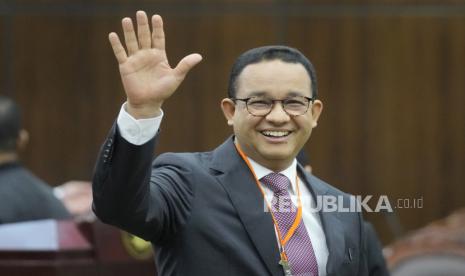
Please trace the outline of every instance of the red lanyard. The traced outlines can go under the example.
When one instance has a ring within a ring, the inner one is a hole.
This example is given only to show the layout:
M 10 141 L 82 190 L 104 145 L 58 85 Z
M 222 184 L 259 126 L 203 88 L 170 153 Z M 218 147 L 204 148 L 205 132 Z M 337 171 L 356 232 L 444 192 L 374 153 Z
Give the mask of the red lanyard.
M 271 214 L 274 225 L 277 232 L 281 249 L 281 258 L 287 261 L 287 256 L 284 250 L 284 247 L 289 240 L 295 232 L 301 221 L 302 217 L 302 208 L 300 192 L 299 185 L 299 181 L 296 173 L 296 187 L 298 195 L 298 208 L 296 217 L 291 227 L 284 238 L 283 240 L 282 235 L 279 226 L 270 206 L 269 202 L 266 199 L 265 193 L 254 171 L 252 166 L 249 161 L 248 158 L 237 143 L 235 143 L 236 148 L 239 154 L 245 162 L 253 175 L 256 183 L 263 196 L 264 199 L 267 205 L 268 210 Z

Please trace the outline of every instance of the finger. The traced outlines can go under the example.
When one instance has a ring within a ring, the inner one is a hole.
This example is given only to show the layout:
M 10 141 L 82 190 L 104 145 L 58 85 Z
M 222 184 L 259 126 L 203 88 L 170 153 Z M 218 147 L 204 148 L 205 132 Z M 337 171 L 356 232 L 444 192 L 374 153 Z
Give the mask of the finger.
M 192 54 L 183 58 L 174 69 L 175 74 L 177 78 L 182 79 L 183 79 L 190 70 L 202 60 L 202 56 L 199 54 Z
M 129 18 L 124 18 L 122 21 L 122 26 L 123 28 L 126 45 L 128 51 L 128 55 L 132 55 L 133 54 L 139 49 L 137 40 L 132 22 L 133 21 Z
M 147 49 L 151 47 L 151 38 L 150 27 L 148 23 L 147 14 L 143 11 L 139 11 L 136 13 L 137 25 L 138 36 L 140 47 L 143 49 Z
M 124 63 L 127 59 L 127 55 L 125 50 L 121 43 L 119 38 L 117 34 L 113 32 L 109 34 L 109 40 L 113 50 L 115 56 L 119 64 L 120 64 Z
M 152 37 L 152 43 L 154 48 L 164 51 L 165 49 L 165 37 L 163 27 L 163 22 L 161 16 L 157 15 L 153 15 L 152 18 L 152 26 L 153 30 Z

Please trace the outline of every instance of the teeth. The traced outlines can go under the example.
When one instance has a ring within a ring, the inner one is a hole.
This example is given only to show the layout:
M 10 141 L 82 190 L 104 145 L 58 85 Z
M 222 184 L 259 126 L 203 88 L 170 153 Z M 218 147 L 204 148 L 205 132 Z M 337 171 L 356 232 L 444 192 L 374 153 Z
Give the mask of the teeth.
M 274 137 L 281 137 L 289 135 L 290 132 L 288 131 L 264 131 L 262 132 L 265 136 Z

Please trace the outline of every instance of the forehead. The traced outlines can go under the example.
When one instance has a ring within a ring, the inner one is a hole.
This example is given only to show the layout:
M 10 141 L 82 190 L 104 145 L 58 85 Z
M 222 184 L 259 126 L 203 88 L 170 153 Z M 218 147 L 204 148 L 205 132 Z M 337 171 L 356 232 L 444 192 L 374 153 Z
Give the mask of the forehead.
M 299 63 L 291 63 L 278 60 L 273 60 L 269 61 L 264 61 L 246 66 L 240 74 L 237 81 L 237 97 L 246 97 L 256 93 L 264 94 L 273 97 L 284 97 L 291 94 L 297 94 L 305 96 L 311 96 L 311 80 L 304 66 Z

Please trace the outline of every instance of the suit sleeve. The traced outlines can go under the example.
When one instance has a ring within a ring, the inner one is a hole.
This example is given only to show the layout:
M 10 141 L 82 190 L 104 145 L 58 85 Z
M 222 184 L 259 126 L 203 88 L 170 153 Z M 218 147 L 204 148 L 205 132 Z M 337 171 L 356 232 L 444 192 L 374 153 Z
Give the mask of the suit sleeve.
M 115 123 L 101 149 L 97 162 L 93 178 L 93 209 L 98 218 L 104 222 L 123 229 L 140 237 L 155 243 L 161 243 L 174 236 L 185 223 L 189 214 L 192 192 L 187 180 L 190 172 L 183 164 L 170 164 L 170 157 L 165 158 L 161 157 L 160 161 L 152 163 L 154 149 L 159 134 L 144 144 L 139 146 L 128 143 L 119 133 L 118 127 Z

